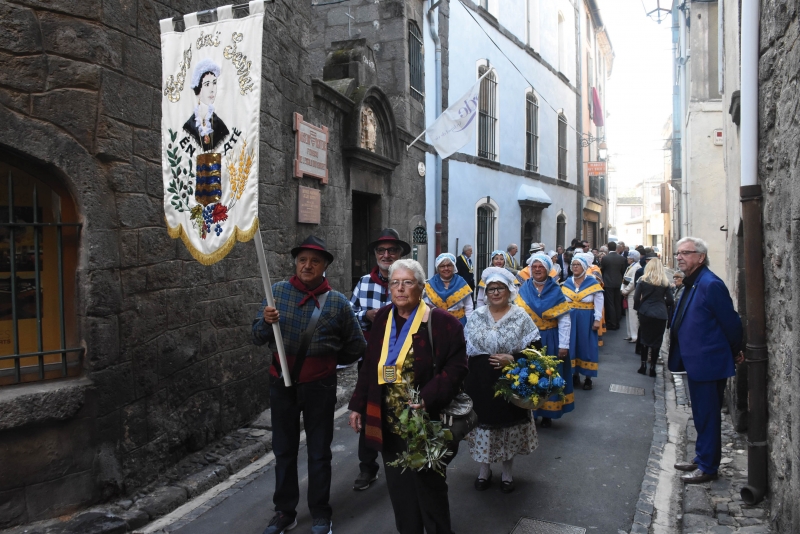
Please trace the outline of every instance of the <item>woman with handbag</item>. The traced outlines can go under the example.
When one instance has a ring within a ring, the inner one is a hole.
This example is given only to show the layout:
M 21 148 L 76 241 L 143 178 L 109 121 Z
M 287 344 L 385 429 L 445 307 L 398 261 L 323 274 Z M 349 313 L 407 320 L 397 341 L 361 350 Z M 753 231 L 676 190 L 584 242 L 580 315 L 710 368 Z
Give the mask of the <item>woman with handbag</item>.
M 393 304 L 380 308 L 375 316 L 363 363 L 349 407 L 351 411 L 349 424 L 357 432 L 366 432 L 366 445 L 382 452 L 388 489 L 394 512 L 397 531 L 403 534 L 452 534 L 446 477 L 431 469 L 407 469 L 387 466 L 407 450 L 407 443 L 400 435 L 399 416 L 409 404 L 408 386 L 419 387 L 421 403 L 409 405 L 414 409 L 424 409 L 434 421 L 459 393 L 468 370 L 463 328 L 460 322 L 445 310 L 429 307 L 421 300 L 425 279 L 423 268 L 416 260 L 402 259 L 394 262 L 389 270 L 389 287 Z M 429 337 L 428 327 L 435 324 Z
M 668 318 L 668 308 L 673 307 L 674 301 L 669 280 L 660 261 L 656 258 L 647 262 L 643 275 L 636 286 L 634 297 L 634 306 L 638 313 L 640 326 L 637 344 L 640 351 L 641 365 L 637 372 L 645 375 L 648 356 L 650 352 L 650 365 L 649 374 L 652 378 L 656 376 L 655 366 L 661 347 Z
M 498 267 L 488 267 L 481 274 L 486 288 L 487 306 L 477 309 L 472 315 L 465 330 L 469 368 L 465 391 L 472 398 L 478 418 L 478 427 L 468 434 L 467 440 L 472 458 L 481 465 L 474 487 L 481 492 L 491 485 L 492 478 L 491 463 L 502 462 L 501 492 L 510 493 L 515 489 L 512 473 L 513 458 L 519 454 L 528 454 L 538 447 L 538 438 L 530 410 L 520 408 L 495 395 L 495 386 L 504 366 L 522 356 L 519 352 L 532 344 L 541 348 L 539 331 L 530 316 L 521 308 L 513 304 L 517 294 L 514 275 L 505 269 Z
M 521 287 L 515 302 L 519 307 L 526 311 L 535 323 L 541 334 L 541 343 L 548 355 L 557 356 L 562 360 L 558 370 L 560 376 L 569 378 L 572 373 L 569 351 L 571 323 L 570 318 L 570 306 L 557 282 L 549 276 L 552 268 L 552 260 L 547 256 L 539 252 L 529 259 L 530 264 L 527 269 L 531 274 L 528 280 Z M 542 417 L 541 427 L 547 428 L 552 426 L 552 419 L 559 419 L 564 414 L 574 410 L 574 387 L 568 379 L 563 392 L 563 400 L 556 394 L 534 412 L 534 419 Z
M 631 343 L 637 343 L 639 323 L 637 311 L 634 308 L 634 291 L 636 283 L 636 273 L 642 268 L 639 262 L 640 256 L 639 252 L 635 250 L 629 252 L 627 260 L 629 265 L 624 275 L 623 284 L 621 291 L 622 295 L 626 299 L 628 312 L 627 319 L 627 336 L 625 339 Z

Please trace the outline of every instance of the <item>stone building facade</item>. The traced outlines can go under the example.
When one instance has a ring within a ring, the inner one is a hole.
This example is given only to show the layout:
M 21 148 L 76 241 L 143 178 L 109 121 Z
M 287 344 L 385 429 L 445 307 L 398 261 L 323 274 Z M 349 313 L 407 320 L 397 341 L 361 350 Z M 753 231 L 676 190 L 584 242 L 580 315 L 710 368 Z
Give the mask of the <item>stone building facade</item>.
M 63 271 L 65 341 L 72 348 L 65 378 L 27 382 L 37 376 L 22 361 L 20 372 L 23 384 L 0 385 L 0 528 L 64 514 L 108 497 L 132 492 L 155 478 L 182 457 L 246 423 L 267 407 L 269 355 L 250 343 L 250 324 L 263 295 L 253 243 L 238 243 L 224 260 L 206 268 L 194 261 L 181 242 L 168 237 L 163 215 L 159 20 L 217 6 L 212 0 L 190 2 L 70 0 L 0 0 L 0 63 L 0 171 L 5 189 L 9 179 L 18 192 L 37 184 L 43 214 L 73 225 L 64 230 Z M 314 63 L 308 51 L 316 15 L 309 2 L 277 0 L 266 9 L 263 46 L 259 206 L 260 227 L 274 281 L 292 273 L 290 248 L 311 232 L 325 238 L 336 259 L 327 272 L 332 286 L 347 293 L 352 287 L 354 242 L 362 250 L 369 235 L 353 235 L 366 206 L 374 233 L 382 226 L 393 226 L 409 241 L 412 229 L 424 225 L 425 184 L 417 169 L 425 157 L 421 149 L 400 150 L 406 115 L 392 79 L 382 80 L 369 69 L 380 71 L 382 58 L 370 58 L 368 43 L 340 43 L 321 52 L 322 62 Z M 295 141 L 292 126 L 296 112 L 310 123 L 329 127 L 329 182 L 292 176 Z M 321 189 L 321 225 L 297 224 L 298 185 Z M 8 360 L 0 360 L 1 383 L 15 382 Z M 43 277 L 52 271 L 45 242 Z M 322 81 L 325 57 L 332 73 L 329 84 Z M 13 355 L 3 330 L 1 355 Z M 45 377 L 62 374 L 47 364 Z
M 800 166 L 798 162 L 797 139 L 800 134 L 797 88 L 800 59 L 800 12 L 795 4 L 781 1 L 761 1 L 759 81 L 759 181 L 763 190 L 763 241 L 768 359 L 768 477 L 771 518 L 779 532 L 800 532 L 800 403 L 797 396 L 800 391 L 800 365 L 798 361 L 800 333 L 796 323 L 800 318 L 800 292 L 795 274 L 800 270 L 800 226 L 798 222 L 800 203 Z M 734 21 L 737 11 L 735 3 L 726 2 L 726 15 Z

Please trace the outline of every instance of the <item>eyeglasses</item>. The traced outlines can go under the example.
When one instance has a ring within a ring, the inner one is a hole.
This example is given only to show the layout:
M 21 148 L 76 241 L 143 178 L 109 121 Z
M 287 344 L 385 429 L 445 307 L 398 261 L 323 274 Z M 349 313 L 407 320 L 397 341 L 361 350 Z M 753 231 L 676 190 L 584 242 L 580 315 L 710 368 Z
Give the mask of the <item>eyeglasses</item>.
M 394 255 L 400 253 L 402 249 L 398 247 L 380 247 L 375 249 L 375 252 L 379 255 L 383 255 L 387 253 Z
M 507 290 L 507 288 L 505 287 L 496 287 L 492 288 L 487 288 L 485 291 L 486 294 L 499 294 Z
M 409 289 L 413 287 L 419 283 L 415 280 L 395 280 L 397 279 L 389 281 L 389 286 L 392 288 L 396 288 L 402 285 L 405 289 Z
M 691 254 L 695 254 L 700 252 L 697 251 L 696 250 L 692 251 L 678 251 L 675 253 L 675 257 L 683 256 L 687 256 Z

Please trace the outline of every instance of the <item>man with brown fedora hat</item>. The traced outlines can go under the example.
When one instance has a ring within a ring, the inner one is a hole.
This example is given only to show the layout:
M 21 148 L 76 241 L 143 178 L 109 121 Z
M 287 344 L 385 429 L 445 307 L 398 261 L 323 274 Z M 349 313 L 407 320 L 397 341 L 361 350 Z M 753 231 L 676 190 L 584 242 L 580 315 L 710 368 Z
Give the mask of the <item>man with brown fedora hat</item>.
M 299 488 L 297 466 L 300 436 L 300 416 L 302 412 L 307 443 L 309 488 L 307 500 L 313 521 L 312 534 L 328 534 L 332 532 L 330 497 L 333 426 L 337 384 L 336 366 L 340 362 L 353 362 L 365 351 L 366 344 L 357 319 L 346 297 L 330 287 L 324 275 L 326 269 L 334 260 L 323 239 L 311 235 L 291 251 L 295 266 L 295 275 L 286 281 L 273 284 L 275 307 L 267 306 L 264 301 L 253 323 L 253 342 L 257 345 L 269 344 L 274 347 L 273 323 L 279 322 L 285 346 L 293 386 L 285 387 L 274 349 L 270 373 L 270 400 L 272 424 L 272 445 L 276 460 L 274 502 L 275 514 L 264 534 L 280 534 L 296 525 L 296 508 L 299 501 Z
M 377 239 L 369 244 L 369 249 L 374 252 L 376 259 L 376 265 L 369 274 L 363 276 L 355 286 L 350 302 L 363 331 L 364 336 L 368 340 L 373 319 L 378 309 L 390 303 L 391 298 L 388 287 L 388 275 L 389 269 L 393 263 L 410 252 L 411 246 L 406 242 L 400 239 L 398 232 L 392 228 L 384 228 L 380 233 Z M 361 433 L 359 437 L 359 450 L 360 472 L 353 485 L 353 489 L 358 491 L 367 489 L 377 478 L 379 467 L 377 461 L 378 451 L 366 446 L 365 434 Z M 359 372 L 361 367 L 361 360 L 358 364 Z

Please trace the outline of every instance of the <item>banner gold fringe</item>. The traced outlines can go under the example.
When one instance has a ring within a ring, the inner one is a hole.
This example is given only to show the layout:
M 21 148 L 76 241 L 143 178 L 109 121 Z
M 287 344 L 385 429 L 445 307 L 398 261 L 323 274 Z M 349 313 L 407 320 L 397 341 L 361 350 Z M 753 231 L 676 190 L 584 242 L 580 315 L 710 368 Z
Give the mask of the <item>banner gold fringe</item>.
M 176 239 L 180 237 L 186 247 L 192 256 L 200 263 L 207 266 L 214 264 L 224 258 L 230 251 L 237 241 L 242 242 L 246 242 L 252 240 L 259 227 L 259 219 L 256 217 L 248 230 L 242 230 L 236 226 L 230 237 L 221 247 L 211 254 L 205 254 L 194 248 L 182 225 L 173 228 L 166 224 L 168 233 L 171 238 Z

